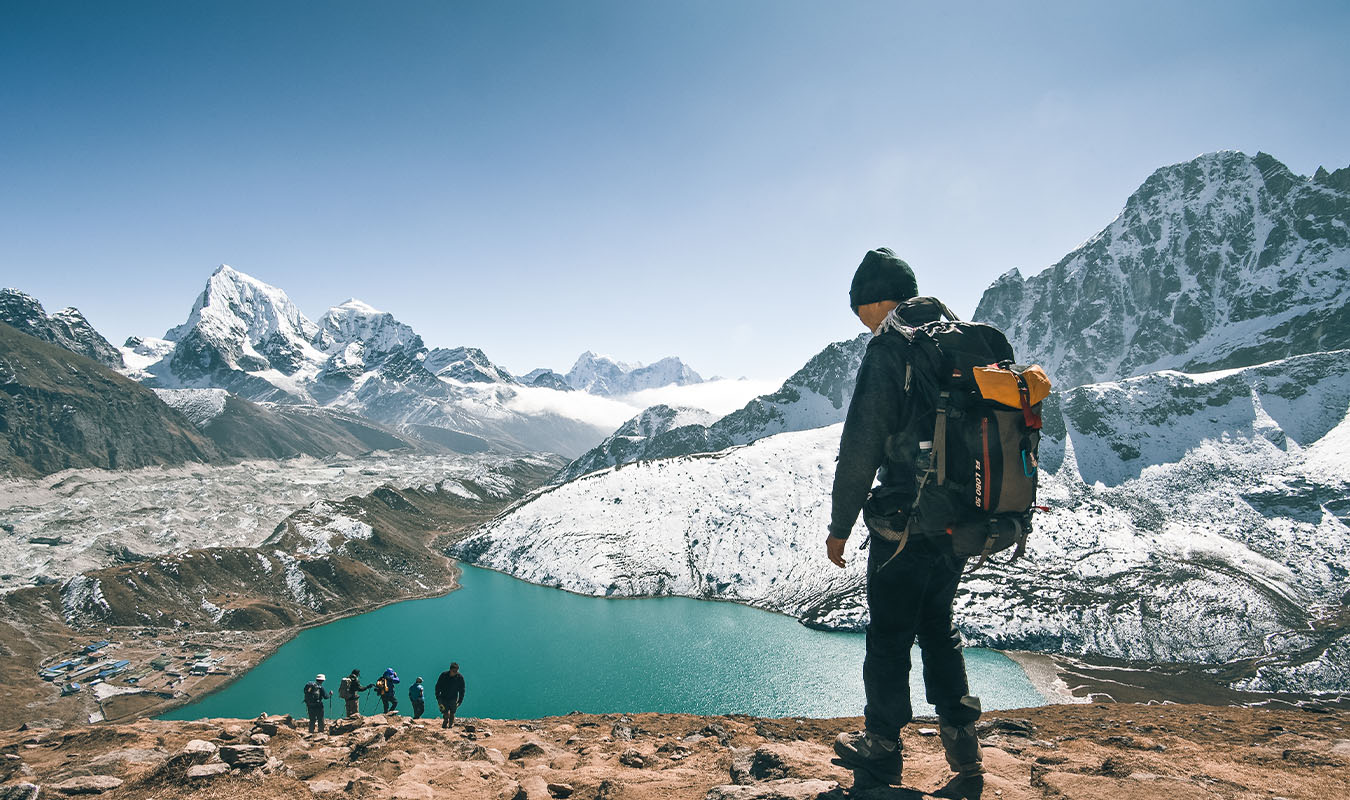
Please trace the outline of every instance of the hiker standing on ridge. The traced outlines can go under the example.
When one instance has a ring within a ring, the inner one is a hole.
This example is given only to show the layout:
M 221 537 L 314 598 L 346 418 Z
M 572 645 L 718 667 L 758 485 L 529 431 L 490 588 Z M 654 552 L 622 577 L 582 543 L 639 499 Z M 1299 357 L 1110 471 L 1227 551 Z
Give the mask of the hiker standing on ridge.
M 418 676 L 409 690 L 409 697 L 413 711 L 413 719 L 419 719 L 424 712 L 425 708 L 424 697 L 424 685 L 422 676 Z
M 443 720 L 442 727 L 447 729 L 453 726 L 457 709 L 462 703 L 465 693 L 465 682 L 463 677 L 459 672 L 459 666 L 457 662 L 450 664 L 449 669 L 440 675 L 435 687 L 435 694 Z
M 384 714 L 397 709 L 397 700 L 395 686 L 399 683 L 399 679 L 395 671 L 391 668 L 387 668 L 375 684 L 375 691 L 382 701 Z
M 861 511 L 870 531 L 866 589 L 869 609 L 863 677 L 866 697 L 864 731 L 840 734 L 834 745 L 838 763 L 854 771 L 856 788 L 899 783 L 902 769 L 901 729 L 912 720 L 909 675 L 914 640 L 921 647 L 926 695 L 939 714 L 941 740 L 955 777 L 937 793 L 938 797 L 979 799 L 983 786 L 982 756 L 974 725 L 981 712 L 979 698 L 970 696 L 960 634 L 952 622 L 954 598 L 967 560 L 955 551 L 950 526 L 933 533 L 920 512 L 924 489 L 936 497 L 943 491 L 929 488 L 968 477 L 947 472 L 946 424 L 962 425 L 961 410 L 951 405 L 944 381 L 959 373 L 946 366 L 946 379 L 932 357 L 914 328 L 955 316 L 934 298 L 918 298 L 914 271 L 888 248 L 868 251 L 855 273 L 850 290 L 851 309 L 874 336 L 865 351 L 843 429 L 832 493 L 832 513 L 826 545 L 827 558 L 838 567 L 845 567 L 845 543 Z M 974 357 L 977 365 L 1011 364 L 1013 354 L 1003 335 L 991 326 L 954 322 L 936 326 L 952 339 L 951 358 Z M 1034 470 L 1035 439 L 1023 440 Z M 1027 530 L 1006 522 L 1014 536 Z M 871 487 L 880 470 L 880 485 Z M 1030 519 L 1025 505 L 1019 513 Z
M 326 729 L 324 701 L 332 697 L 332 692 L 324 688 L 325 674 L 318 673 L 314 680 L 305 685 L 303 695 L 308 715 L 308 732 L 312 734 L 316 732 L 316 725 L 318 733 L 324 733 Z
M 345 716 L 350 717 L 359 716 L 359 697 L 360 693 L 372 687 L 374 684 L 362 686 L 360 682 L 360 669 L 353 669 L 350 674 L 339 683 L 338 696 L 345 701 Z

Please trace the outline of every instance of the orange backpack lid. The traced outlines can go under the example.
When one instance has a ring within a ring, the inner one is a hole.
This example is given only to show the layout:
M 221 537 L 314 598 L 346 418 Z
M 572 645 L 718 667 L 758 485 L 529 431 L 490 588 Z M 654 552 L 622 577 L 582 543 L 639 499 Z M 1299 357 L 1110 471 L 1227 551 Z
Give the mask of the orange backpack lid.
M 1021 384 L 1018 379 L 1019 373 L 1007 368 L 991 366 L 973 368 L 974 377 L 983 398 L 1017 410 L 1023 407 Z M 1051 390 L 1051 381 L 1039 365 L 1033 365 L 1020 370 L 1020 375 L 1027 388 L 1027 401 L 1031 406 L 1039 403 L 1047 397 Z

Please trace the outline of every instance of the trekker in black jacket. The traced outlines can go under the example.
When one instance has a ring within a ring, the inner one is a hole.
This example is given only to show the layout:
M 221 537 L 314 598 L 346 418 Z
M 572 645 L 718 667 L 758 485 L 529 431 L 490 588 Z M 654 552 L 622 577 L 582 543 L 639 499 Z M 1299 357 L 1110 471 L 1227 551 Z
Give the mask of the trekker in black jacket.
M 464 699 L 465 691 L 465 682 L 463 677 L 459 672 L 459 664 L 451 663 L 449 669 L 438 677 L 434 692 L 443 718 L 442 728 L 451 728 L 454 722 L 456 711 Z
M 855 771 L 855 787 L 899 783 L 902 769 L 901 728 L 912 720 L 909 679 L 911 649 L 916 637 L 923 654 L 923 672 L 927 698 L 936 708 L 948 761 L 959 773 L 937 796 L 976 799 L 983 789 L 983 770 L 973 722 L 980 716 L 980 701 L 969 693 L 960 635 L 952 623 L 952 606 L 966 560 L 955 557 L 947 538 L 912 537 L 897 554 L 897 543 L 872 534 L 869 538 L 867 585 L 869 613 L 863 674 L 866 698 L 864 731 L 840 734 L 834 745 L 839 763 Z M 826 546 L 828 560 L 842 568 L 846 541 L 865 503 L 871 513 L 877 504 L 904 515 L 915 496 L 915 447 L 896 446 L 913 415 L 930 416 L 936 409 L 911 407 L 921 401 L 908 391 L 909 342 L 898 330 L 936 320 L 945 307 L 937 301 L 907 305 L 905 319 L 895 313 L 899 306 L 917 295 L 917 283 L 911 268 L 887 248 L 868 251 L 855 273 L 850 290 L 850 305 L 865 327 L 875 334 L 864 355 L 842 434 L 832 493 L 832 516 Z M 871 486 L 880 469 L 880 485 Z
M 326 679 L 324 673 L 318 673 L 314 680 L 304 685 L 303 696 L 308 716 L 308 732 L 312 734 L 316 732 L 324 733 L 326 729 L 325 712 L 324 702 L 333 696 L 331 692 L 322 685 Z

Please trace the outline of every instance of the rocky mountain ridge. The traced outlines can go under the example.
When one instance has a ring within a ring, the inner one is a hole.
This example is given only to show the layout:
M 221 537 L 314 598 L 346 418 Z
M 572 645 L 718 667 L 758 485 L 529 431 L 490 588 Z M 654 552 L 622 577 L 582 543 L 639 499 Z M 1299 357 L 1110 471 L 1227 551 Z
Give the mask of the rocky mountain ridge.
M 16 289 L 0 289 L 0 323 L 5 323 L 21 332 L 91 359 L 111 369 L 121 369 L 124 365 L 120 351 L 98 333 L 77 309 L 69 307 L 49 316 L 35 298 Z
M 604 396 L 618 396 L 671 385 L 681 386 L 701 383 L 704 379 L 676 357 L 667 357 L 649 365 L 633 364 L 617 361 L 611 357 L 586 351 L 577 360 L 563 379 L 574 389 Z
M 152 392 L 97 362 L 0 323 L 0 474 L 43 475 L 81 466 L 114 469 L 192 462 L 215 462 L 223 459 L 217 448 L 178 412 L 162 403 Z
M 1350 348 L 1350 167 L 1303 178 L 1269 155 L 1224 151 L 1158 169 L 1128 198 L 1124 210 L 1110 225 L 1048 269 L 1025 279 L 1015 268 L 999 278 L 982 297 L 974 317 L 1003 328 L 1021 359 L 1041 363 L 1059 385 L 1065 387 L 1173 369 L 1195 372 L 1250 366 L 1297 354 Z

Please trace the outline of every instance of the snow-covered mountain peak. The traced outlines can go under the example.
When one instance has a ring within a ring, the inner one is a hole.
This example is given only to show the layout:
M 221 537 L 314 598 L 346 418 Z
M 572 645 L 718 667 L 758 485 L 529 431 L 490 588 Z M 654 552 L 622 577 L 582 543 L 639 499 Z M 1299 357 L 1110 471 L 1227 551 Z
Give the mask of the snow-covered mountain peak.
M 344 350 L 350 343 L 361 342 L 367 362 L 397 353 L 413 355 L 424 349 L 422 338 L 409 326 L 400 322 L 390 312 L 383 312 L 359 300 L 351 299 L 328 310 L 319 321 L 315 344 L 329 354 Z
M 255 345 L 277 333 L 309 343 L 318 331 L 318 326 L 303 315 L 283 290 L 223 264 L 209 276 L 205 289 L 198 297 L 186 321 L 167 332 L 163 338 L 179 342 L 195 329 L 206 335 L 233 340 L 244 340 Z
M 430 351 L 423 362 L 424 368 L 438 377 L 450 379 L 466 383 L 516 383 L 515 379 L 504 369 L 493 363 L 481 349 L 469 347 L 458 347 L 454 348 L 437 348 Z
M 648 366 L 637 363 L 622 362 L 610 356 L 597 354 L 589 350 L 581 354 L 564 378 L 567 384 L 573 388 L 599 395 L 616 396 L 672 385 L 686 385 L 704 382 L 700 376 L 676 357 L 668 357 Z
M 1247 366 L 1294 355 L 1350 347 L 1350 171 L 1340 170 L 1310 179 L 1296 175 L 1270 155 L 1223 151 L 1157 169 L 1132 193 L 1116 220 L 1050 268 L 1024 280 L 1018 272 L 1005 273 L 985 292 L 974 317 L 1005 329 L 1021 359 L 1040 362 L 1063 387 L 1113 379 L 1169 368 L 1197 371 Z
M 368 314 L 377 314 L 382 313 L 368 304 L 356 298 L 351 298 L 335 307 L 333 310 L 342 309 L 348 309 L 357 313 Z

